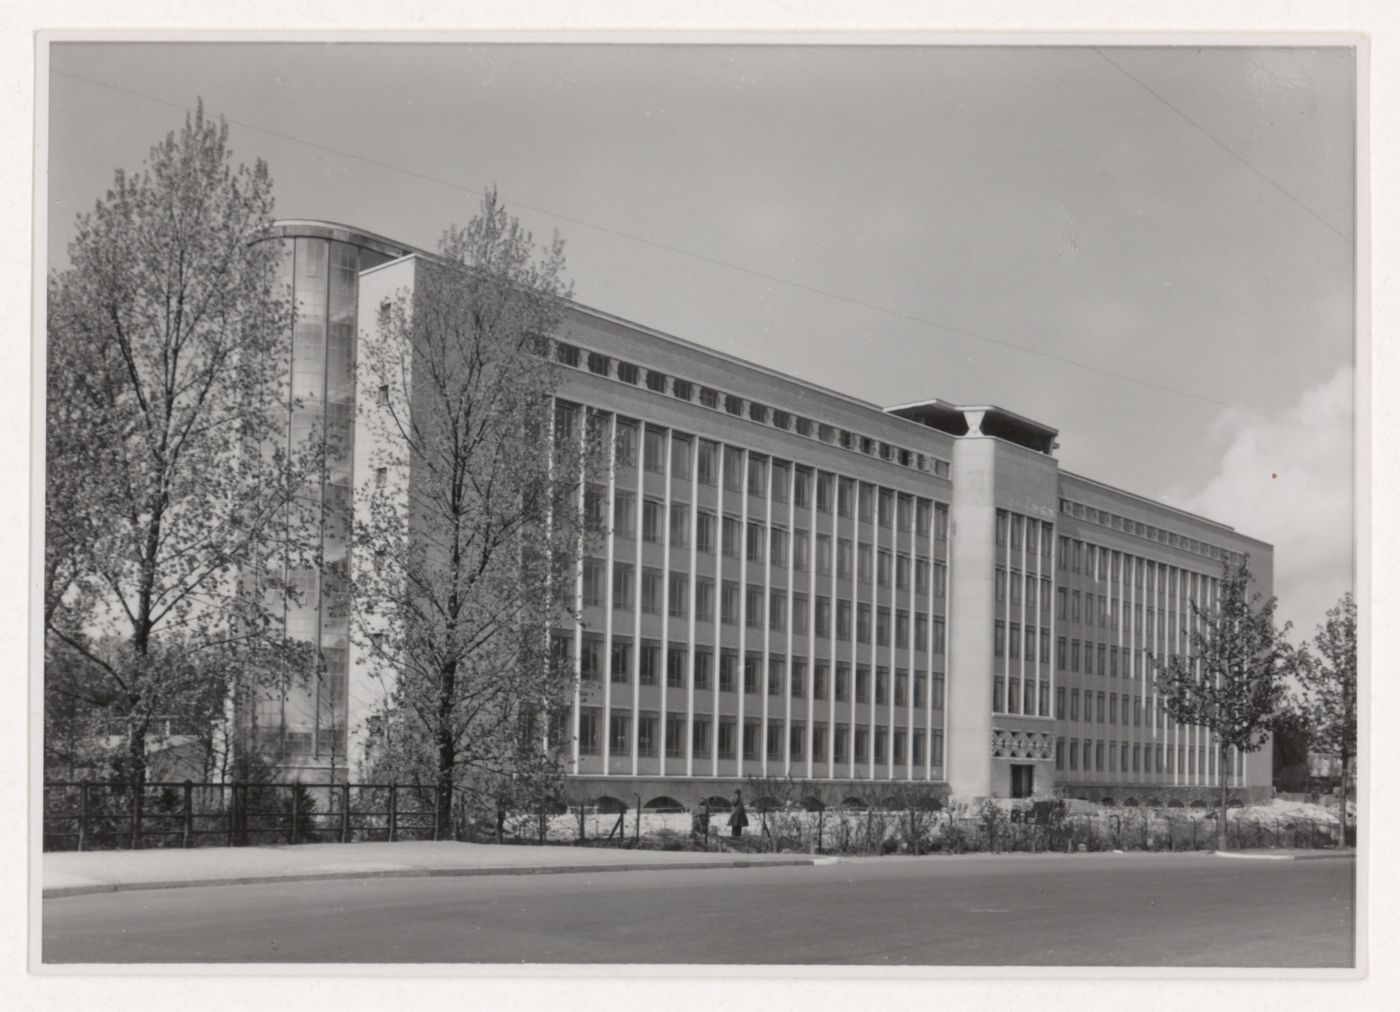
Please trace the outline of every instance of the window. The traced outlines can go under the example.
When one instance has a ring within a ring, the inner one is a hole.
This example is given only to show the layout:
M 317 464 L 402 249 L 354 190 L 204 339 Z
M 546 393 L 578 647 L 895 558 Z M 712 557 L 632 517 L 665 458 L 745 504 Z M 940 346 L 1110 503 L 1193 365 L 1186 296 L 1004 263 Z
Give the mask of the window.
M 374 481 L 376 488 L 385 488 L 387 481 L 387 467 L 379 467 L 375 468 Z
M 744 687 L 743 691 L 747 694 L 757 694 L 760 680 L 762 676 L 761 670 L 762 655 L 756 652 L 749 652 L 745 654 L 744 667 Z
M 770 564 L 775 567 L 784 567 L 787 563 L 788 531 L 777 527 L 770 529 Z
M 871 605 L 862 603 L 857 606 L 856 637 L 858 643 L 869 644 L 871 635 Z
M 670 688 L 684 688 L 686 684 L 685 677 L 688 664 L 688 650 L 685 644 L 672 643 L 668 646 L 667 655 L 666 685 Z
M 585 754 L 597 754 L 599 750 L 599 728 L 601 713 L 597 708 L 587 707 L 579 709 L 578 746 L 580 753 Z
M 815 700 L 825 700 L 827 696 L 827 681 L 828 669 L 826 663 L 818 661 L 814 663 L 812 684 L 813 690 L 813 696 Z
M 836 614 L 836 631 L 837 639 L 847 643 L 851 637 L 851 626 L 852 620 L 851 601 L 838 598 Z
M 741 521 L 737 518 L 725 516 L 723 520 L 722 539 L 723 554 L 728 557 L 736 559 L 740 557 L 741 547 Z
M 858 703 L 864 703 L 869 701 L 869 686 L 870 672 L 868 667 L 864 666 L 859 666 L 856 671 L 855 688 L 855 701 Z
M 896 561 L 896 588 L 900 590 L 908 590 L 910 578 L 910 557 L 905 554 L 900 554 Z
M 699 553 L 712 554 L 715 550 L 715 539 L 716 517 L 713 513 L 701 510 L 697 512 L 696 521 L 696 548 Z
M 869 747 L 870 741 L 868 728 L 862 726 L 857 728 L 855 732 L 855 744 L 854 753 L 857 760 L 861 762 L 868 762 L 869 754 Z
M 1062 686 L 1056 688 L 1055 718 L 1061 720 L 1065 719 L 1066 711 L 1066 702 L 1067 690 Z
M 582 596 L 584 606 L 602 606 L 604 602 L 604 571 L 605 563 L 601 560 L 588 558 L 583 561 L 583 581 Z
M 692 676 L 694 687 L 698 690 L 709 690 L 711 683 L 711 673 L 713 665 L 713 656 L 710 650 L 697 647 L 694 651 L 694 656 L 692 668 Z
M 894 688 L 894 702 L 896 706 L 902 706 L 906 705 L 908 698 L 908 674 L 906 670 L 896 670 Z
M 876 643 L 881 646 L 888 646 L 890 642 L 890 623 L 891 617 L 889 608 L 879 606 L 876 610 Z
M 643 641 L 639 654 L 639 683 L 643 685 L 655 685 L 659 676 L 660 660 L 660 644 L 655 641 Z
M 638 430 L 637 423 L 618 421 L 615 427 L 615 443 L 616 463 L 621 466 L 635 466 L 636 461 Z
M 750 521 L 747 527 L 747 536 L 746 540 L 747 558 L 749 562 L 760 563 L 764 562 L 764 529 L 761 523 Z
M 889 673 L 887 668 L 883 667 L 876 668 L 875 683 L 875 700 L 876 704 L 886 704 L 889 700 L 888 691 Z
M 791 668 L 789 690 L 790 697 L 800 699 L 805 696 L 805 683 L 806 661 L 794 657 L 791 662 Z
M 657 718 L 653 715 L 643 715 L 638 718 L 637 725 L 637 751 L 640 756 L 655 756 L 657 752 L 656 734 L 657 730 Z
M 689 592 L 689 575 L 684 573 L 675 573 L 670 576 L 669 585 L 668 613 L 670 617 L 684 619 L 689 616 L 688 600 Z
M 875 730 L 875 755 L 874 762 L 878 765 L 882 765 L 887 764 L 888 760 L 887 746 L 889 741 L 889 736 L 886 728 L 880 727 Z
M 673 503 L 670 510 L 670 545 L 675 548 L 684 548 L 688 546 L 689 540 L 688 535 L 690 526 L 689 521 L 690 506 L 686 503 Z
M 698 447 L 697 462 L 696 460 L 698 483 L 711 486 L 715 484 L 716 470 L 716 456 L 717 446 L 714 442 L 707 440 L 701 440 Z
M 853 514 L 855 491 L 855 483 L 853 479 L 841 478 L 838 485 L 838 514 L 843 518 L 850 518 Z
M 1071 739 L 1069 749 L 1069 770 L 1077 770 L 1079 766 L 1079 739 Z
M 655 370 L 647 370 L 645 378 L 647 388 L 655 392 L 662 393 L 666 392 L 667 382 L 668 377 L 665 374 Z
M 697 621 L 712 622 L 714 618 L 714 601 L 715 587 L 713 579 L 704 577 L 699 577 L 696 582 L 695 605 L 695 617 Z
M 687 401 L 693 400 L 694 395 L 693 390 L 693 386 L 690 382 L 679 379 L 673 379 L 672 384 L 672 393 L 675 398 Z
M 726 447 L 724 451 L 723 472 L 723 483 L 726 490 L 739 492 L 742 488 L 743 452 L 734 447 Z
M 614 566 L 613 583 L 613 608 L 620 610 L 631 610 L 634 605 L 634 570 L 632 565 L 626 563 L 616 562 Z
M 749 495 L 762 498 L 767 496 L 767 462 L 764 458 L 755 457 L 751 455 L 749 461 L 747 489 Z
M 811 472 L 803 468 L 797 468 L 794 473 L 793 488 L 793 506 L 798 507 L 807 507 L 810 503 Z
M 692 722 L 691 730 L 692 755 L 697 758 L 708 757 L 710 750 L 710 721 L 703 719 L 697 718 Z
M 719 690 L 723 692 L 734 692 L 737 686 L 738 664 L 737 652 L 733 650 L 722 650 L 720 656 Z
M 857 550 L 857 580 L 862 583 L 870 583 L 872 576 L 872 546 L 861 542 Z
M 827 576 L 831 575 L 832 553 L 831 535 L 823 533 L 818 533 L 815 540 L 816 550 L 816 566 L 817 574 L 821 576 Z
M 927 652 L 928 646 L 928 614 L 918 611 L 915 615 L 914 638 L 914 647 L 917 652 Z
M 749 628 L 762 629 L 764 620 L 764 593 L 762 588 L 750 585 L 747 589 L 746 596 L 746 624 Z
M 631 676 L 632 645 L 630 640 L 614 637 L 612 646 L 610 660 L 610 682 L 624 684 L 630 682 Z
M 1076 721 L 1080 720 L 1080 690 L 1076 688 L 1070 691 L 1070 719 Z
M 1065 747 L 1066 743 L 1064 738 L 1057 738 L 1055 750 L 1055 770 L 1063 770 L 1065 761 Z
M 641 592 L 641 610 L 648 614 L 659 614 L 661 609 L 662 595 L 663 591 L 661 571 L 657 569 L 647 568 L 643 570 Z
M 893 556 L 890 551 L 882 549 L 878 555 L 877 574 L 878 582 L 881 587 L 889 587 L 890 585 Z
M 805 530 L 797 529 L 792 532 L 792 555 L 793 567 L 796 572 L 807 572 L 809 563 L 809 533 Z
M 930 706 L 935 709 L 943 709 L 945 705 L 945 675 L 942 673 L 934 673 L 931 678 L 931 688 L 932 692 L 930 702 Z
M 935 653 L 942 654 L 945 650 L 945 620 L 940 617 L 935 617 L 933 621 L 933 649 Z
M 677 478 L 689 481 L 691 474 L 691 452 L 692 442 L 689 436 L 673 434 L 672 447 L 671 474 Z
M 851 573 L 853 546 L 850 539 L 840 538 L 837 545 L 837 573 L 839 579 L 850 579 Z
M 642 530 L 643 540 L 651 543 L 662 544 L 664 539 L 663 513 L 664 505 L 661 501 L 648 498 L 643 501 L 642 522 Z
M 860 522 L 868 524 L 874 521 L 874 500 L 875 490 L 873 486 L 862 483 L 859 488 L 858 499 L 858 514 Z
M 904 610 L 898 610 L 895 616 L 895 643 L 902 646 L 908 645 L 910 629 L 909 620 L 909 613 Z
M 834 698 L 836 702 L 844 702 L 849 700 L 849 666 L 839 662 L 835 668 Z
M 732 720 L 720 720 L 718 727 L 718 757 L 722 759 L 733 759 L 735 754 L 735 743 L 736 723 Z
M 631 538 L 635 536 L 635 512 L 636 508 L 634 495 L 629 492 L 615 491 L 614 498 L 613 526 L 615 535 L 619 537 Z
M 722 587 L 721 610 L 721 622 L 728 625 L 735 625 L 739 624 L 740 601 L 738 584 L 734 581 L 724 581 Z
M 587 680 L 596 680 L 600 678 L 602 673 L 602 662 L 603 642 L 602 638 L 595 635 L 584 635 L 582 642 L 582 651 L 580 655 L 580 678 Z
M 760 732 L 760 725 L 758 721 L 747 720 L 743 721 L 743 739 L 742 752 L 744 760 L 752 760 L 757 758 L 758 741 Z
M 791 617 L 791 626 L 794 634 L 806 634 L 808 630 L 808 619 L 809 599 L 806 595 L 794 594 L 792 602 Z
M 881 489 L 878 494 L 878 520 L 879 526 L 888 529 L 892 526 L 894 510 L 894 496 L 892 491 L 888 489 Z
M 1005 657 L 1005 623 L 1001 620 L 996 620 L 994 627 L 994 657 Z
M 786 659 L 781 656 L 770 656 L 768 662 L 767 685 L 767 694 L 771 696 L 782 695 L 785 679 Z
M 785 630 L 786 626 L 787 597 L 785 591 L 774 590 L 770 592 L 769 607 L 769 626 L 772 631 L 781 632 Z
M 818 473 L 816 480 L 816 500 L 818 512 L 829 514 L 832 508 L 832 488 L 834 479 L 832 475 L 827 473 Z
M 827 728 L 825 724 L 814 724 L 812 731 L 812 760 L 817 761 L 824 761 L 826 754 L 826 738 Z
M 699 399 L 702 406 L 711 409 L 718 409 L 719 405 L 719 392 L 711 388 L 701 386 L 699 393 Z
M 933 566 L 934 588 L 934 595 L 937 597 L 942 597 L 946 595 L 947 578 L 947 571 L 946 564 L 941 561 L 936 561 Z
M 783 734 L 783 725 L 781 721 L 770 720 L 767 724 L 766 733 L 766 755 L 769 760 L 777 760 L 781 758 L 781 753 Z
M 621 714 L 612 714 L 610 721 L 610 751 L 614 754 L 625 754 L 629 753 L 628 733 L 630 718 Z
M 790 464 L 775 461 L 772 465 L 772 479 L 773 499 L 778 502 L 788 502 L 790 475 Z
M 802 760 L 805 756 L 805 724 L 794 722 L 789 729 L 789 756 L 791 760 Z

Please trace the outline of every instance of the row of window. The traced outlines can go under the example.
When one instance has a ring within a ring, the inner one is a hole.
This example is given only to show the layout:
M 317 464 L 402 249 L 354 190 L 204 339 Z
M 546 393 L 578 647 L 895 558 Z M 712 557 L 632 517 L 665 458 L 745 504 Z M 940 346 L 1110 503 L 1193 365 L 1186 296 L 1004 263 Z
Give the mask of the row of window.
M 860 521 L 867 524 L 876 523 L 887 530 L 896 526 L 899 531 L 909 531 L 909 510 L 913 509 L 914 529 L 916 537 L 927 539 L 931 531 L 936 541 L 946 542 L 948 531 L 946 505 L 894 493 L 885 489 L 861 483 L 855 497 L 861 502 Z M 632 491 L 614 490 L 613 521 L 614 532 L 633 537 L 636 500 Z M 642 520 L 644 536 L 647 540 L 663 541 L 665 528 L 663 524 L 665 504 L 661 498 L 644 498 Z M 600 525 L 606 523 L 607 487 L 593 484 L 586 492 L 585 506 L 589 519 Z M 680 501 L 671 504 L 670 525 L 674 541 L 684 539 L 689 527 L 690 502 Z M 817 477 L 817 511 L 830 514 L 829 487 L 834 477 L 822 471 Z M 804 507 L 808 505 L 805 491 L 810 473 L 800 468 L 793 487 L 795 506 Z M 847 495 L 841 492 L 837 497 L 838 516 L 851 518 Z M 839 479 L 838 490 L 858 487 L 854 479 Z M 874 518 L 870 517 L 867 501 L 879 502 Z M 697 513 L 714 523 L 714 513 L 701 508 Z M 755 492 L 751 481 L 750 494 L 762 496 L 763 492 Z M 786 501 L 786 484 L 783 495 L 774 497 Z
M 946 478 L 950 475 L 950 462 L 823 423 L 704 385 L 669 375 L 659 370 L 646 369 L 595 351 L 585 351 L 576 345 L 555 340 L 553 357 L 562 364 L 631 385 L 644 384 L 648 390 L 707 408 L 750 420 L 891 463 Z
M 760 585 L 746 585 L 741 603 L 741 584 L 726 580 L 720 582 L 719 623 L 737 627 L 742 619 L 747 628 L 786 632 L 790 624 L 793 634 L 807 635 L 809 614 L 815 636 L 825 639 L 833 634 L 831 597 L 818 594 L 811 609 L 809 595 L 774 588 L 766 593 Z M 874 616 L 874 642 L 882 647 L 890 645 L 907 646 L 911 638 L 910 611 L 862 603 L 854 607 L 849 599 L 836 600 L 834 633 L 837 641 L 851 641 L 853 614 L 856 643 L 869 644 Z M 927 612 L 913 612 L 913 647 L 916 651 L 942 653 L 945 641 L 945 619 L 934 615 L 931 626 Z M 672 573 L 664 596 L 669 617 L 684 620 L 691 616 L 691 579 L 688 573 Z M 633 566 L 629 563 L 613 563 L 612 608 L 631 613 L 637 602 Z M 663 571 L 648 567 L 642 570 L 640 602 L 641 614 L 660 615 L 663 607 Z M 582 599 L 585 608 L 606 606 L 602 561 L 585 560 Z M 715 581 L 709 577 L 694 578 L 694 618 L 700 622 L 715 622 Z
M 1145 704 L 1142 695 L 1121 694 L 1121 705 L 1119 694 L 1083 690 L 1083 720 L 1117 725 L 1142 727 L 1150 703 Z M 1081 720 L 1081 689 L 1060 686 L 1056 688 L 1055 715 L 1057 719 Z
M 1058 670 L 1115 678 L 1121 675 L 1126 678 L 1142 676 L 1146 671 L 1147 653 L 1144 647 L 1133 649 L 1088 641 L 1082 643 L 1078 638 L 1057 637 L 1056 648 L 1056 665 Z
M 1060 502 L 1060 512 L 1102 526 L 1205 556 L 1212 559 L 1237 563 L 1244 557 L 1238 553 L 1141 522 L 1132 520 L 1121 515 L 1062 498 Z
M 1091 772 L 1200 775 L 1214 777 L 1217 773 L 1217 750 L 1202 746 L 1193 749 L 1181 744 L 1175 748 L 1163 743 L 1150 744 L 1072 739 L 1059 738 L 1056 743 L 1056 769 Z
M 790 559 L 794 571 L 804 573 L 813 565 L 820 576 L 832 576 L 833 538 L 829 533 L 818 533 L 813 540 L 808 530 L 770 527 L 755 519 L 744 525 L 738 517 L 725 515 L 722 519 L 710 510 L 696 510 L 694 529 L 696 551 L 701 554 L 721 554 L 729 558 L 786 569 Z M 928 593 L 930 575 L 939 594 L 946 590 L 946 563 L 887 549 L 875 550 L 872 544 L 836 537 L 835 568 L 838 578 L 851 579 L 853 567 L 858 581 L 907 591 L 912 579 L 919 593 Z M 664 505 L 660 500 L 645 498 L 642 507 L 642 541 L 663 546 L 667 543 L 668 526 L 663 523 Z M 689 504 L 673 503 L 669 513 L 669 545 L 676 550 L 690 547 L 691 520 Z M 616 536 L 628 539 L 635 537 L 635 499 L 631 493 L 616 493 L 612 531 Z M 588 492 L 584 502 L 592 523 L 603 523 L 603 491 Z
M 993 680 L 992 710 L 997 713 L 1014 714 L 1030 716 L 1049 716 L 1049 682 L 1030 678 L 1023 679 L 1013 678 L 1007 679 L 998 674 Z
M 805 721 L 719 720 L 716 726 L 709 718 L 667 714 L 664 724 L 666 757 L 682 759 L 689 753 L 694 758 L 710 758 L 712 745 L 719 759 L 758 759 L 761 754 L 770 760 L 782 760 L 785 751 L 791 761 L 807 761 L 808 727 Z M 875 765 L 906 763 L 906 744 L 911 746 L 907 760 L 917 766 L 925 765 L 925 731 L 879 728 L 873 730 L 864 725 L 837 724 L 831 740 L 833 761 L 848 762 L 853 755 L 860 763 L 868 762 L 873 743 Z M 608 745 L 611 756 L 630 756 L 634 742 L 638 756 L 658 756 L 661 716 L 656 713 L 631 714 L 613 712 L 608 719 Z M 600 754 L 603 710 L 584 707 L 580 712 L 578 741 L 580 755 Z M 811 727 L 811 761 L 827 761 L 828 724 L 815 722 Z M 932 748 L 926 759 L 935 768 L 943 764 L 943 732 L 935 729 L 928 738 Z
M 714 653 L 710 647 L 696 647 L 692 658 L 687 644 L 672 642 L 666 646 L 664 673 L 662 666 L 662 642 L 643 639 L 635 659 L 637 677 L 641 685 L 657 685 L 663 676 L 668 688 L 710 690 L 712 675 L 717 675 L 720 692 L 738 692 L 739 655 L 737 650 L 721 649 L 717 673 Z M 601 637 L 588 633 L 582 639 L 581 676 L 586 681 L 599 681 L 606 672 L 602 661 L 607 654 L 606 675 L 613 684 L 630 684 L 634 668 L 633 643 L 631 637 L 615 637 L 609 650 Z M 806 696 L 808 659 L 792 656 L 790 673 L 786 656 L 769 654 L 767 664 L 766 693 L 777 696 L 787 694 L 800 699 Z M 839 662 L 834 665 L 833 697 L 836 702 L 850 701 L 852 684 L 856 704 L 871 701 L 872 667 L 857 664 L 852 681 L 850 664 Z M 907 669 L 895 668 L 892 681 L 889 667 L 878 666 L 873 669 L 874 701 L 878 704 L 889 703 L 893 686 L 893 702 L 901 707 L 909 701 L 910 678 Z M 912 684 L 912 706 L 943 709 L 945 696 L 945 674 L 914 672 Z M 764 655 L 760 652 L 744 652 L 742 692 L 756 695 L 764 683 Z M 818 701 L 827 701 L 829 662 L 820 659 L 812 664 L 811 696 Z M 567 654 L 568 638 L 561 635 L 554 640 L 561 653 Z

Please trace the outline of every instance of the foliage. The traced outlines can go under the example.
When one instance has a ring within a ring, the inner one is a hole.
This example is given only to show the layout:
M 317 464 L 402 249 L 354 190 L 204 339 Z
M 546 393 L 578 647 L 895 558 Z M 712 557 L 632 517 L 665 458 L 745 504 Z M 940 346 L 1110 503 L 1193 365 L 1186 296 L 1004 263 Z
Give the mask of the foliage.
M 551 782 L 559 773 L 558 747 L 575 670 L 551 643 L 549 629 L 568 629 L 554 644 L 572 641 L 575 575 L 590 536 L 580 492 L 596 468 L 602 447 L 584 439 L 585 420 L 553 399 L 562 381 L 541 340 L 558 328 L 567 296 L 562 245 L 557 239 L 542 252 L 490 191 L 469 226 L 447 231 L 436 259 L 418 261 L 414 284 L 383 306 L 376 331 L 361 340 L 361 389 L 378 387 L 381 396 L 359 400 L 372 458 L 371 476 L 357 491 L 356 551 L 374 564 L 356 568 L 352 635 L 385 687 L 385 732 L 377 763 L 401 779 L 436 781 L 445 800 L 457 784 L 488 792 Z
M 1156 672 L 1156 688 L 1163 698 L 1167 714 L 1176 723 L 1209 729 L 1226 757 L 1232 749 L 1241 754 L 1256 752 L 1266 744 L 1283 694 L 1283 680 L 1292 662 L 1292 651 L 1284 637 L 1289 625 L 1280 630 L 1274 626 L 1275 599 L 1248 592 L 1251 577 L 1246 560 L 1237 566 L 1225 565 L 1215 601 L 1189 601 L 1195 621 L 1182 652 L 1150 656 Z M 1220 776 L 1220 808 L 1224 810 L 1228 799 L 1229 777 Z M 1222 851 L 1227 847 L 1225 820 L 1220 820 L 1217 843 Z
M 233 666 L 274 677 L 297 659 L 280 656 L 262 665 L 281 628 L 262 606 L 281 597 L 280 576 L 295 545 L 288 532 L 302 529 L 295 497 L 303 479 L 315 473 L 314 452 L 291 454 L 285 447 L 287 311 L 276 285 L 276 248 L 258 240 L 272 218 L 272 185 L 264 163 L 233 168 L 225 123 L 205 119 L 202 104 L 181 130 L 153 148 L 142 171 L 117 174 L 108 195 L 80 218 L 69 251 L 70 267 L 50 278 L 47 309 L 47 491 L 43 603 L 50 676 L 65 681 L 60 690 L 131 721 L 127 742 L 132 776 L 145 776 L 145 735 L 152 716 L 201 713 L 208 698 L 224 693 Z M 253 573 L 261 576 L 253 594 L 239 580 Z
M 1327 614 L 1327 621 L 1319 627 L 1311 648 L 1305 645 L 1299 652 L 1296 670 L 1302 693 L 1293 703 L 1294 710 L 1307 728 L 1312 746 L 1317 752 L 1340 759 L 1342 770 L 1341 831 L 1345 834 L 1346 808 L 1346 788 L 1349 768 L 1357 754 L 1357 679 L 1356 604 L 1349 592 Z

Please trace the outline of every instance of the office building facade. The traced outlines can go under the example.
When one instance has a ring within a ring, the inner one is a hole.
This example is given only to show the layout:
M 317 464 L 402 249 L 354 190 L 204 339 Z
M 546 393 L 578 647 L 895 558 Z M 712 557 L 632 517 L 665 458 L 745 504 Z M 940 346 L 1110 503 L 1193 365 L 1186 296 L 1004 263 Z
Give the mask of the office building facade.
M 605 479 L 582 490 L 585 507 L 609 532 L 580 562 L 575 593 L 583 623 L 555 631 L 556 646 L 578 673 L 561 747 L 573 797 L 694 805 L 762 776 L 804 781 L 828 801 L 870 797 L 889 785 L 919 784 L 956 797 L 1022 797 L 1062 788 L 1071 796 L 1146 803 L 1215 790 L 1224 777 L 1241 797 L 1269 793 L 1270 755 L 1227 756 L 1204 730 L 1172 724 L 1153 689 L 1149 656 L 1184 651 L 1193 620 L 1189 602 L 1213 599 L 1225 562 L 1248 555 L 1258 590 L 1271 591 L 1272 549 L 1223 526 L 1059 469 L 1054 429 L 995 406 L 958 406 L 935 400 L 884 409 L 582 306 L 571 304 L 549 350 L 561 374 L 557 410 L 575 416 L 574 432 L 605 429 L 610 457 Z M 323 493 L 325 560 L 316 588 L 288 618 L 289 631 L 319 638 L 327 674 L 312 697 L 265 699 L 260 726 L 302 776 L 347 768 L 374 743 L 364 706 L 383 691 L 344 634 L 342 596 L 350 489 L 364 482 L 369 436 L 351 423 L 351 447 L 331 464 Z M 299 306 L 292 365 L 306 376 L 298 409 L 308 411 L 320 376 L 323 417 L 340 425 L 354 350 L 346 337 L 373 325 L 382 300 L 414 285 L 424 254 L 368 234 L 325 224 L 297 222 L 279 225 Z M 320 324 L 301 318 L 303 300 L 326 307 Z

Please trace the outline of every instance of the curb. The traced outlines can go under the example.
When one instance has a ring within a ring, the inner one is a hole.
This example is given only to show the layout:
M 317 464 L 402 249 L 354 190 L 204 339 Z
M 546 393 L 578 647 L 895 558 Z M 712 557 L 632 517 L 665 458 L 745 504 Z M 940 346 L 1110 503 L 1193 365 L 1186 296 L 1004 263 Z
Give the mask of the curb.
M 1267 854 L 1211 851 L 1212 856 L 1233 859 L 1294 861 L 1353 859 L 1357 856 L 1354 851 L 1344 851 L 1323 853 L 1301 854 Z
M 649 871 L 714 870 L 774 867 L 810 867 L 837 863 L 835 858 L 802 858 L 765 861 L 739 860 L 721 863 L 691 863 L 681 862 L 578 865 L 433 868 L 352 871 L 238 877 L 221 879 L 200 879 L 113 883 L 47 888 L 42 891 L 43 900 L 104 893 L 223 886 L 267 884 L 324 880 L 542 875 Z

